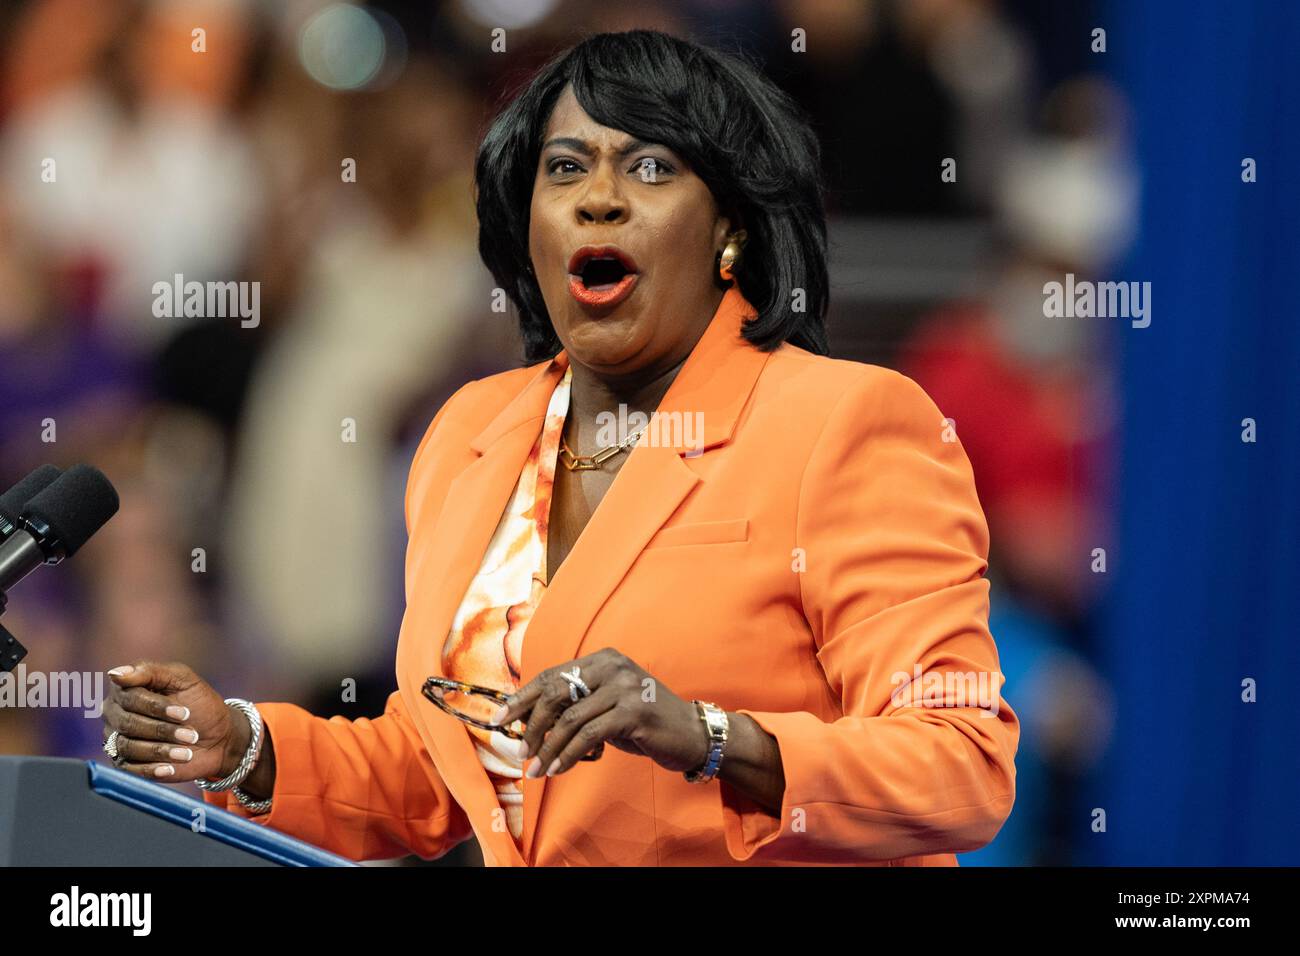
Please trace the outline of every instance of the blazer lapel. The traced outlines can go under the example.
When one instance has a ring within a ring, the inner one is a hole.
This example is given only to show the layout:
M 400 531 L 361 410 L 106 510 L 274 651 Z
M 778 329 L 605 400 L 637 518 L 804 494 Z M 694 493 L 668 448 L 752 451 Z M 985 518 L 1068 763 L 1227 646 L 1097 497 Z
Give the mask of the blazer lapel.
M 425 701 L 421 690 L 427 676 L 443 676 L 442 651 L 456 611 L 479 566 L 528 455 L 540 431 L 549 399 L 564 369 L 553 360 L 543 366 L 519 395 L 510 402 L 470 444 L 481 455 L 460 473 L 449 486 L 427 546 L 410 573 L 414 586 L 408 594 L 407 618 L 398 650 L 398 682 L 406 699 L 417 702 L 435 763 L 452 793 L 472 821 L 482 848 L 499 864 L 525 865 L 508 830 L 493 827 L 499 803 L 464 724 Z
M 647 444 L 644 440 L 634 448 L 549 585 L 524 638 L 521 681 L 525 683 L 543 670 L 599 648 L 582 646 L 591 623 L 654 534 L 662 527 L 701 479 L 682 458 L 705 453 L 729 440 L 768 356 L 745 341 L 739 333 L 742 322 L 756 313 L 734 286 L 723 297 L 718 310 L 659 405 L 657 415 L 702 416 L 702 439 L 683 429 L 674 429 L 675 444 Z M 547 780 L 524 778 L 523 857 L 530 859 Z M 556 359 L 567 367 L 568 355 L 562 351 Z M 697 448 L 686 447 L 688 436 L 697 439 Z

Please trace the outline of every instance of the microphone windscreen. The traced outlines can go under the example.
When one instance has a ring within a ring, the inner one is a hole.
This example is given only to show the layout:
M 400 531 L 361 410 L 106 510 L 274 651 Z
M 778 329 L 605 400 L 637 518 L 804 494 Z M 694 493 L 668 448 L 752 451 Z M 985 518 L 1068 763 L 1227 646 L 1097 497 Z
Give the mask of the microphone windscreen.
M 74 465 L 32 499 L 23 512 L 25 516 L 37 519 L 49 526 L 54 537 L 63 545 L 66 557 L 70 557 L 115 514 L 119 506 L 119 498 L 110 481 L 96 468 L 86 465 Z
M 6 524 L 13 525 L 32 498 L 58 478 L 61 473 L 60 469 L 50 463 L 39 467 L 31 472 L 24 478 L 0 496 L 0 525 Z

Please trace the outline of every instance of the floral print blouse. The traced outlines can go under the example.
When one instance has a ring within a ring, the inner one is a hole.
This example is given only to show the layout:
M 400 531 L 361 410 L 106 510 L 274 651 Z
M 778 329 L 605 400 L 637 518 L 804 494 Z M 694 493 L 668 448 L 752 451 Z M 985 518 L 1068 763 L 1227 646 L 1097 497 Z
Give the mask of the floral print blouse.
M 571 369 L 567 369 L 550 400 L 541 433 L 524 464 L 518 482 L 488 546 L 479 569 L 466 591 L 443 647 L 443 666 L 446 676 L 512 693 L 518 689 L 524 636 L 529 623 L 547 588 L 547 530 L 558 450 L 568 408 Z M 523 818 L 522 761 L 519 754 L 520 741 L 465 724 L 481 761 L 495 789 L 510 832 L 518 845 L 521 839 Z M 488 722 L 497 705 L 481 698 L 472 698 L 448 692 L 447 702 Z

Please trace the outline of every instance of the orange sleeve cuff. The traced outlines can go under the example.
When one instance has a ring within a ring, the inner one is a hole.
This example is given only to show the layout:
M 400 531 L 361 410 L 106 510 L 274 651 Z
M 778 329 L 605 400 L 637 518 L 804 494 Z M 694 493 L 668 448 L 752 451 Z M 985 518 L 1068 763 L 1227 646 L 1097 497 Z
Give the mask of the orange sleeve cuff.
M 238 802 L 231 790 L 217 793 L 202 792 L 204 801 L 252 822 L 293 834 L 291 821 L 287 821 L 289 800 L 284 792 L 286 781 L 312 779 L 303 757 L 306 748 L 277 744 L 275 749 L 276 765 L 276 779 L 273 787 L 272 806 L 269 812 L 255 815 Z M 280 703 L 257 703 L 257 707 L 263 719 L 264 733 L 269 733 L 273 741 L 288 741 L 295 736 L 302 736 L 301 730 L 295 735 L 293 728 L 295 720 L 301 721 L 300 713 L 310 719 L 310 715 L 293 705 Z
M 799 801 L 802 783 L 809 776 L 805 758 L 806 748 L 799 745 L 800 738 L 807 739 L 799 728 L 808 721 L 823 723 L 814 715 L 806 712 L 770 713 L 741 709 L 735 712 L 749 716 L 764 730 L 777 739 L 785 778 L 785 785 L 779 817 L 774 817 L 751 799 L 724 781 L 719 780 L 726 846 L 732 858 L 738 861 L 748 861 L 761 851 L 767 850 L 760 858 L 783 858 L 789 845 L 798 842 L 805 832 L 807 813 Z

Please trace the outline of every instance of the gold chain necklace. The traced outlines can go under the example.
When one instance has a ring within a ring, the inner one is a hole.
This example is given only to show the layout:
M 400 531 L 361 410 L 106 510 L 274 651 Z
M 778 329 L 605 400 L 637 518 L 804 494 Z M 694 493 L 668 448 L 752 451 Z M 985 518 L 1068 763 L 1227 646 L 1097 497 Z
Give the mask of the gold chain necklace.
M 560 439 L 559 461 L 570 471 L 597 470 L 607 460 L 617 454 L 626 450 L 637 442 L 647 426 L 643 426 L 619 443 L 607 446 L 590 456 L 579 456 L 574 454 L 569 447 L 561 433 Z

